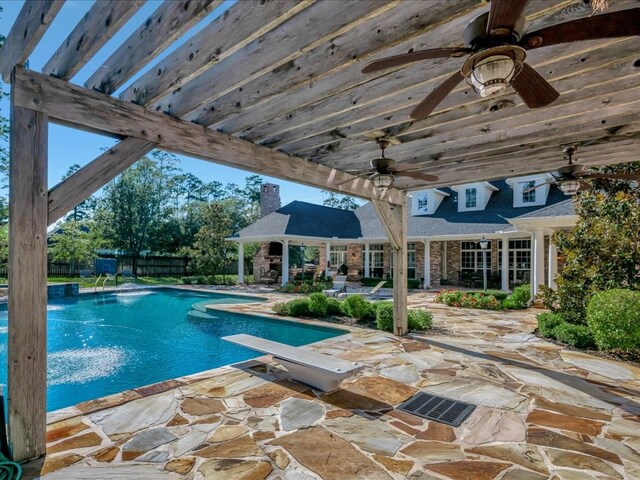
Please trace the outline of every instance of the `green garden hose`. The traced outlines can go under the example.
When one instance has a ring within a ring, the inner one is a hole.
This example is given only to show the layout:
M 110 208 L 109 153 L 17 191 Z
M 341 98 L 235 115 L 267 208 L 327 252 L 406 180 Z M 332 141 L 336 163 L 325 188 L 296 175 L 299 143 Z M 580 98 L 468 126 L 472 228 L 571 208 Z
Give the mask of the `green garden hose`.
M 19 464 L 9 460 L 0 453 L 0 480 L 20 480 L 22 476 L 22 469 Z

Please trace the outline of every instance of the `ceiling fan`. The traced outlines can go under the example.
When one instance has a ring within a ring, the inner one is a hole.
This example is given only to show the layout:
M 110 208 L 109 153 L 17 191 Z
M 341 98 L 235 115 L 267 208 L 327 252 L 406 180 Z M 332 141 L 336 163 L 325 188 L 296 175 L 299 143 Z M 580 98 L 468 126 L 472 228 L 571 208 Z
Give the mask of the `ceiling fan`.
M 427 59 L 468 57 L 460 69 L 436 88 L 411 112 L 410 117 L 417 120 L 425 119 L 463 79 L 467 79 L 478 93 L 483 97 L 501 92 L 511 85 L 529 108 L 539 108 L 549 105 L 560 95 L 539 73 L 525 62 L 527 50 L 576 41 L 640 35 L 640 8 L 629 9 L 566 22 L 521 35 L 524 28 L 525 19 L 523 14 L 528 0 L 491 0 L 490 10 L 473 19 L 462 32 L 466 47 L 441 48 L 421 50 L 380 59 L 367 64 L 361 72 L 368 73 Z
M 583 165 L 577 165 L 573 157 L 577 150 L 577 146 L 570 146 L 563 149 L 568 164 L 561 167 L 555 172 L 551 173 L 553 180 L 547 180 L 539 184 L 523 190 L 523 193 L 529 192 L 548 184 L 556 184 L 566 195 L 573 195 L 582 190 L 586 190 L 590 189 L 590 185 L 584 180 L 593 179 L 607 179 L 631 181 L 640 181 L 640 174 L 629 173 L 629 174 L 600 173 L 589 170 Z
M 401 176 L 429 182 L 436 182 L 440 177 L 412 171 L 404 171 L 404 168 L 400 166 L 395 166 L 395 160 L 385 156 L 385 149 L 391 145 L 398 145 L 401 143 L 397 138 L 386 135 L 384 131 L 376 130 L 364 135 L 375 140 L 381 150 L 381 156 L 370 161 L 371 169 L 365 172 L 358 173 L 357 177 L 362 178 L 368 178 L 376 188 L 385 189 L 392 186 L 396 177 Z M 407 165 L 406 169 L 415 168 L 413 165 Z M 338 183 L 339 185 L 346 183 L 352 179 Z

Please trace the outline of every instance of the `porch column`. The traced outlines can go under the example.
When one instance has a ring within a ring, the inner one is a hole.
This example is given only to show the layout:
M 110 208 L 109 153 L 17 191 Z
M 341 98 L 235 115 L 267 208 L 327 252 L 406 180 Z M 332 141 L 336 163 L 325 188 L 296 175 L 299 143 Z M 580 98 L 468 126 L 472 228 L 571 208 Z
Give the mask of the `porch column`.
M 370 266 L 370 250 L 369 243 L 365 243 L 364 253 L 364 276 L 367 277 L 371 277 Z
M 532 266 L 533 274 L 531 277 L 532 298 L 539 293 L 539 285 L 545 284 L 544 271 L 544 232 L 541 230 L 537 230 L 533 232 L 533 243 L 532 241 L 533 257 Z
M 289 282 L 289 241 L 284 239 L 283 243 L 282 266 L 281 284 L 284 285 Z
M 424 259 L 423 284 L 423 288 L 426 289 L 431 286 L 430 267 L 430 240 L 423 240 L 424 248 Z
M 239 284 L 243 284 L 244 282 L 244 245 L 241 241 L 238 244 L 238 271 L 237 280 Z
M 328 241 L 325 245 L 325 277 L 327 278 L 331 277 L 330 260 L 330 244 Z
M 548 286 L 554 290 L 556 286 L 555 277 L 557 274 L 557 248 L 550 238 L 548 252 L 548 262 L 549 266 L 548 275 Z
M 11 115 L 9 184 L 9 252 L 8 273 L 9 287 L 8 312 L 8 439 L 13 460 L 21 461 L 45 455 L 46 408 L 47 326 L 47 224 L 48 200 L 47 177 L 47 144 L 48 118 L 46 114 L 15 106 L 12 102 Z M 11 100 L 16 99 L 12 91 Z
M 503 237 L 502 240 L 501 263 L 502 263 L 501 274 L 501 288 L 504 292 L 509 290 L 509 237 Z

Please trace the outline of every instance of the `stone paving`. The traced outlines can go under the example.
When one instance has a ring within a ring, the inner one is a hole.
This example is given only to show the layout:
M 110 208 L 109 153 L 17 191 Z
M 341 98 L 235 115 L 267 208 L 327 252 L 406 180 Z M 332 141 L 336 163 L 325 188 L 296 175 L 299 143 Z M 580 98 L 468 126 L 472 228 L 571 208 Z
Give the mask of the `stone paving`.
M 328 395 L 290 380 L 285 370 L 265 356 L 237 367 L 225 367 L 91 401 L 50 414 L 47 458 L 25 465 L 25 478 L 72 479 L 341 480 L 439 479 L 468 480 L 545 480 L 640 479 L 640 368 L 565 349 L 534 337 L 534 312 L 489 312 L 450 308 L 433 303 L 431 294 L 411 294 L 409 305 L 428 307 L 435 315 L 434 330 L 406 339 L 380 332 L 352 327 L 347 335 L 319 342 L 306 348 L 366 364 L 365 372 Z M 479 405 L 462 426 L 454 428 L 397 411 L 393 408 L 420 390 Z M 240 311 L 269 312 L 269 303 L 223 307 Z M 283 298 L 270 294 L 270 302 Z

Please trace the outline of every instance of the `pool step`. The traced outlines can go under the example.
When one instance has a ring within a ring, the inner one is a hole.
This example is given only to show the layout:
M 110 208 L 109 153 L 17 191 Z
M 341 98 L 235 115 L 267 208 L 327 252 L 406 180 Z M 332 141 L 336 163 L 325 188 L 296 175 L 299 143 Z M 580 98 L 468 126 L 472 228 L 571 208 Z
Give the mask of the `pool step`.
M 187 313 L 187 315 L 190 319 L 195 320 L 214 320 L 218 318 L 217 316 L 213 315 L 210 314 L 203 311 L 193 309 Z
M 192 309 L 201 312 L 207 313 L 207 311 L 206 306 L 210 304 L 211 304 L 211 300 L 205 300 L 207 301 L 203 301 L 197 302 L 192 305 Z

